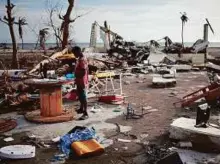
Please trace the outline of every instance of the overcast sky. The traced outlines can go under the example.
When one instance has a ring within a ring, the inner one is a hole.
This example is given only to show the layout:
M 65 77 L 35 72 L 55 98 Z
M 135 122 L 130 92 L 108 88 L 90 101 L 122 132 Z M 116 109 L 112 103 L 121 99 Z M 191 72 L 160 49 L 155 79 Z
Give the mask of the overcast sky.
M 181 29 L 180 12 L 186 12 L 189 18 L 189 22 L 185 26 L 184 38 L 186 42 L 193 42 L 203 37 L 203 25 L 205 22 L 205 18 L 208 18 L 212 25 L 216 35 L 209 34 L 210 41 L 215 42 L 220 42 L 220 12 L 219 8 L 220 4 L 220 0 L 76 0 L 76 8 L 72 17 L 73 17 L 77 14 L 89 13 L 75 22 L 73 29 L 71 32 L 71 38 L 74 37 L 77 42 L 89 42 L 90 37 L 91 25 L 96 20 L 99 24 L 103 24 L 104 20 L 107 20 L 112 30 L 119 34 L 128 40 L 132 40 L 142 42 L 153 39 L 157 40 L 165 36 L 169 36 L 174 41 L 181 41 L 181 34 L 180 36 Z M 24 42 L 36 42 L 36 35 L 33 30 L 37 32 L 40 28 L 46 27 L 47 15 L 46 9 L 47 9 L 46 0 L 11 0 L 16 6 L 15 10 L 16 16 L 21 16 L 26 17 L 29 24 L 25 29 Z M 0 42 L 10 42 L 10 37 L 8 27 L 2 23 L 0 23 Z M 67 7 L 67 0 L 50 0 L 54 4 L 59 1 L 64 13 Z M 1 17 L 5 14 L 5 10 L 4 6 L 7 0 L 0 0 L 0 15 Z M 53 38 L 51 36 L 48 42 L 52 42 Z M 60 20 L 56 20 L 56 24 L 60 24 Z M 16 33 L 17 31 L 17 27 L 15 27 Z

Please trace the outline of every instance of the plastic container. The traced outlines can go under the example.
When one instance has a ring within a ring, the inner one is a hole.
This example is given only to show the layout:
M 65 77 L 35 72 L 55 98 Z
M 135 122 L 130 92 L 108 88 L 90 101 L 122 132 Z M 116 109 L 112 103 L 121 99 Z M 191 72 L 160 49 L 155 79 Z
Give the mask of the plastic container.
M 91 139 L 91 140 L 75 142 L 74 141 L 71 145 L 72 150 L 76 153 L 77 156 L 81 157 L 85 157 L 99 155 L 103 153 L 104 151 L 104 147 L 98 143 L 95 139 Z

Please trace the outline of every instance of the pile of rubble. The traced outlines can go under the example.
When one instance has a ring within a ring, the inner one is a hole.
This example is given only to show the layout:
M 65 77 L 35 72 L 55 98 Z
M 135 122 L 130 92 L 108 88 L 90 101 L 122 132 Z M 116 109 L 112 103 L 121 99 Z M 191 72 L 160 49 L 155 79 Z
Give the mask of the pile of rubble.
M 123 38 L 116 36 L 116 37 L 112 42 L 110 48 L 110 49 L 108 52 L 109 57 L 114 61 L 125 61 L 129 64 L 127 65 L 133 65 L 139 63 L 141 63 L 148 58 L 150 54 L 150 50 L 149 47 L 145 46 L 138 46 L 136 43 L 132 42 L 127 42 L 123 40 Z

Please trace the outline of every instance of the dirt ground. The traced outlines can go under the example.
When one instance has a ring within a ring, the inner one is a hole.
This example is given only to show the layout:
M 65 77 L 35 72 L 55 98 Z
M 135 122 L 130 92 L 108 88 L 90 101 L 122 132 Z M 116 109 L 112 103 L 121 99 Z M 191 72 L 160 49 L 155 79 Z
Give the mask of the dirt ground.
M 141 112 L 143 107 L 150 106 L 157 111 L 144 115 L 144 117 L 140 119 L 132 119 L 126 120 L 124 114 L 118 117 L 107 121 L 109 122 L 127 126 L 131 126 L 133 130 L 129 131 L 130 137 L 121 134 L 113 136 L 117 132 L 109 132 L 105 135 L 114 140 L 114 144 L 110 147 L 106 149 L 104 154 L 100 156 L 83 159 L 70 158 L 66 163 L 77 164 L 123 164 L 127 163 L 132 164 L 138 163 L 136 164 L 146 163 L 146 159 L 145 150 L 142 145 L 133 142 L 128 143 L 119 142 L 115 139 L 119 138 L 135 140 L 131 136 L 136 136 L 138 138 L 144 134 L 149 136 L 143 139 L 146 142 L 159 144 L 163 144 L 169 142 L 168 135 L 169 127 L 172 120 L 183 115 L 194 116 L 195 112 L 174 107 L 173 103 L 179 101 L 181 97 L 189 93 L 207 85 L 209 83 L 205 72 L 187 72 L 177 74 L 177 83 L 176 87 L 170 88 L 151 88 L 152 75 L 135 75 L 131 77 L 124 77 L 122 82 L 129 82 L 129 85 L 123 85 L 123 91 L 127 97 L 125 107 L 129 102 L 137 114 Z M 44 163 L 45 164 L 49 163 L 54 154 L 59 152 L 56 145 L 53 145 L 52 148 L 46 149 L 37 149 L 36 158 L 25 160 L 12 160 L 14 161 L 2 160 L 0 163 L 5 164 L 40 164 Z M 21 136 L 24 134 L 18 134 L 12 137 L 16 140 L 9 144 L 16 144 L 21 143 Z M 7 145 L 1 139 L 0 141 L 0 147 Z

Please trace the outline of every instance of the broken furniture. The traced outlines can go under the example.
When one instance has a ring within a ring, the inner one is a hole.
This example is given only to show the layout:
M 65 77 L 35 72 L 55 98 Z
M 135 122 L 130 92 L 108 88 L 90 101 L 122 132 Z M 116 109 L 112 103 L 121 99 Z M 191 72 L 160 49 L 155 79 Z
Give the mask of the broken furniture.
M 116 89 L 111 75 L 110 73 L 109 77 L 106 77 L 105 80 L 105 90 L 104 92 L 100 92 L 99 99 L 100 103 L 101 102 L 112 104 L 116 104 L 118 105 L 123 103 L 124 101 L 124 97 L 122 91 L 122 86 L 121 73 L 119 76 L 119 88 Z M 108 84 L 109 80 L 112 88 L 108 89 Z
M 182 100 L 174 103 L 175 107 L 177 104 L 181 104 L 181 107 L 188 107 L 194 103 L 196 101 L 202 98 L 205 98 L 208 103 L 212 103 L 212 102 L 217 100 L 217 99 L 220 95 L 220 85 L 216 83 L 209 85 L 194 92 L 183 97 Z
M 24 82 L 28 85 L 34 85 L 35 87 L 40 89 L 40 104 L 41 108 L 40 111 L 36 111 L 30 112 L 25 115 L 25 118 L 30 121 L 42 123 L 52 123 L 68 121 L 72 120 L 74 117 L 73 113 L 69 111 L 64 111 L 62 108 L 62 93 L 61 88 L 62 84 L 69 82 L 71 82 L 71 80 L 62 80 L 42 79 L 29 79 L 31 80 L 27 80 Z
M 132 108 L 130 104 L 128 104 L 127 111 L 126 115 L 125 113 L 126 120 L 131 119 L 139 119 L 143 117 L 144 116 L 143 109 L 142 110 L 142 114 L 135 114 L 135 110 Z

